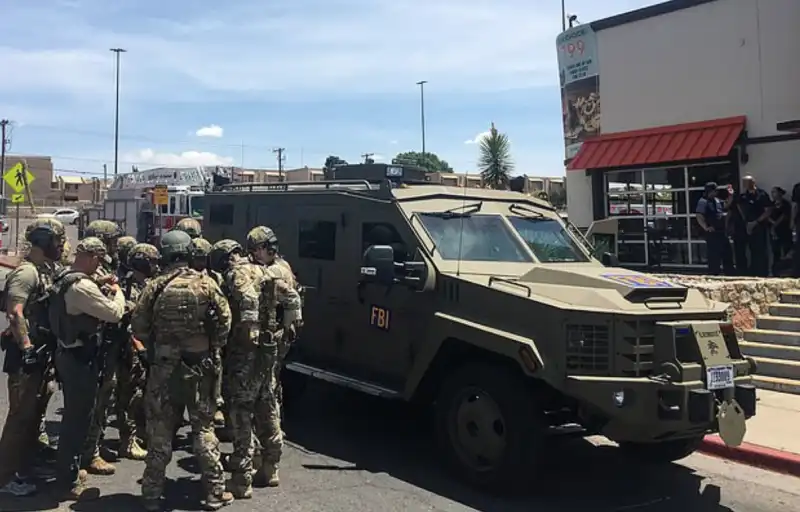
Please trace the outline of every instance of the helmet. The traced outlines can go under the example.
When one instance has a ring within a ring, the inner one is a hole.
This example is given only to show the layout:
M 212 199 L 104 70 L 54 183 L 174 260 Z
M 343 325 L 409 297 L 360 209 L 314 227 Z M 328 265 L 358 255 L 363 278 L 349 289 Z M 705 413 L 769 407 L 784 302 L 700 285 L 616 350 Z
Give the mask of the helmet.
M 85 237 L 84 239 L 80 240 L 76 248 L 76 253 L 90 254 L 98 256 L 107 261 L 107 247 L 103 241 L 96 237 Z
M 88 224 L 84 232 L 84 237 L 96 237 L 107 243 L 112 240 L 120 238 L 123 234 L 123 232 L 119 225 L 114 222 L 107 220 L 94 220 Z
M 242 254 L 243 250 L 240 244 L 234 240 L 230 239 L 224 239 L 213 244 L 211 252 L 209 254 L 209 265 L 213 270 L 222 271 L 229 256 L 234 253 Z
M 248 232 L 247 239 L 247 248 L 249 252 L 265 246 L 271 249 L 276 249 L 278 241 L 272 229 L 265 226 L 256 226 Z
M 160 241 L 160 253 L 163 259 L 168 262 L 175 259 L 186 258 L 191 254 L 192 248 L 192 239 L 188 234 L 182 231 L 172 230 L 165 234 Z
M 118 239 L 118 246 L 119 260 L 124 263 L 126 263 L 131 249 L 137 244 L 137 240 L 131 236 L 124 236 Z
M 55 239 L 64 239 L 65 235 L 65 230 L 63 224 L 58 220 L 54 218 L 35 219 L 26 229 L 25 238 L 33 246 L 43 247 Z
M 192 240 L 192 244 L 193 256 L 196 258 L 203 258 L 208 256 L 212 252 L 212 247 L 211 243 L 207 240 L 201 237 L 197 237 Z
M 202 234 L 202 228 L 200 224 L 196 219 L 190 218 L 183 218 L 177 223 L 173 229 L 178 231 L 182 231 L 186 233 L 193 239 L 200 237 Z
M 128 263 L 138 260 L 157 261 L 160 257 L 159 250 L 153 245 L 146 243 L 138 243 L 130 249 L 128 256 Z

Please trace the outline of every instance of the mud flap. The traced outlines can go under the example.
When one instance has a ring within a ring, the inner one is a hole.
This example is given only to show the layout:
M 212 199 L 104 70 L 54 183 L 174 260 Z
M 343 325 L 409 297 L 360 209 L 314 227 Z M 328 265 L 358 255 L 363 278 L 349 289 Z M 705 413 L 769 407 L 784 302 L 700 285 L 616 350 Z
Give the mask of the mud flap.
M 734 398 L 730 398 L 720 404 L 717 416 L 720 437 L 727 446 L 733 447 L 737 447 L 742 444 L 746 431 L 746 420 L 744 411 Z

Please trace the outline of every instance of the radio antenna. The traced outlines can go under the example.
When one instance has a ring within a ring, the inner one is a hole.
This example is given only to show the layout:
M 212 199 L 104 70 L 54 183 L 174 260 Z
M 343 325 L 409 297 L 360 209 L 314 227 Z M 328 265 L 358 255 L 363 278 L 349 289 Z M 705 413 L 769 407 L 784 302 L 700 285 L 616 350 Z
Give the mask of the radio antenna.
M 464 178 L 462 201 L 461 213 L 460 218 L 460 228 L 459 239 L 458 254 L 456 274 L 458 276 L 460 276 L 460 269 L 462 257 L 464 222 L 465 216 L 464 211 L 466 204 L 467 188 L 469 181 L 469 172 L 466 170 Z

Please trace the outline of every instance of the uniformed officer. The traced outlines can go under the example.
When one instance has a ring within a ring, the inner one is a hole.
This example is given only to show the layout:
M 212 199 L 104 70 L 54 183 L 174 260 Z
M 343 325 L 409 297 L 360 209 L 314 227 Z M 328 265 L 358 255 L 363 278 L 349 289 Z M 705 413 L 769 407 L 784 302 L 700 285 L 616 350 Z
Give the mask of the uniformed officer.
M 291 290 L 291 294 L 280 294 L 278 299 L 282 307 L 282 312 L 284 328 L 282 337 L 278 342 L 278 357 L 276 361 L 276 381 L 278 401 L 282 405 L 283 396 L 280 376 L 284 361 L 302 326 L 302 290 L 289 263 L 278 253 L 278 240 L 273 230 L 265 226 L 257 226 L 250 230 L 247 236 L 247 248 L 252 260 L 270 269 L 272 275 L 286 283 Z
M 103 378 L 98 391 L 98 405 L 94 408 L 93 417 L 86 440 L 84 455 L 82 459 L 86 469 L 90 474 L 101 475 L 113 475 L 117 469 L 101 456 L 100 446 L 107 420 L 107 415 L 117 383 L 117 372 L 122 350 L 122 336 L 112 336 L 108 339 L 117 343 L 110 343 L 108 352 L 101 363 L 104 367 L 102 372 Z M 102 289 L 110 283 L 120 281 L 117 274 L 120 262 L 119 255 L 119 241 L 123 235 L 123 231 L 117 223 L 107 220 L 95 220 L 89 223 L 85 231 L 85 237 L 96 237 L 104 243 L 107 253 L 92 276 Z
M 89 237 L 80 241 L 76 248 L 76 259 L 71 269 L 62 271 L 55 279 L 49 310 L 51 327 L 58 340 L 58 348 L 56 352 L 56 366 L 63 386 L 64 404 L 57 458 L 57 482 L 68 500 L 80 498 L 85 492 L 84 482 L 80 475 L 85 442 L 92 417 L 92 411 L 96 405 L 100 367 L 99 362 L 103 352 L 102 323 L 119 323 L 125 311 L 125 298 L 117 283 L 109 284 L 106 297 L 92 277 L 104 260 L 110 265 L 106 246 L 99 238 Z
M 206 493 L 204 504 L 206 509 L 215 510 L 230 503 L 234 497 L 225 490 L 224 474 L 220 461 L 219 442 L 214 433 L 213 424 L 214 397 L 213 382 L 218 350 L 226 343 L 231 324 L 230 306 L 214 281 L 207 276 L 189 267 L 191 256 L 191 238 L 181 231 L 171 231 L 160 240 L 162 260 L 166 267 L 164 274 L 151 281 L 144 289 L 134 310 L 131 322 L 133 335 L 145 343 L 153 345 L 154 358 L 147 384 L 145 399 L 148 435 L 148 454 L 142 481 L 142 494 L 146 511 L 159 510 L 164 487 L 166 468 L 172 457 L 173 412 L 184 403 L 189 409 L 194 441 L 193 452 L 198 460 Z
M 46 305 L 39 301 L 47 292 L 57 269 L 57 262 L 60 258 L 65 234 L 63 225 L 56 219 L 35 220 L 26 232 L 26 239 L 30 246 L 29 252 L 20 265 L 6 277 L 5 310 L 10 326 L 0 338 L 6 353 L 3 370 L 8 374 L 8 391 L 9 403 L 7 419 L 0 440 L 0 492 L 16 495 L 26 495 L 35 492 L 36 487 L 17 478 L 16 472 L 23 470 L 23 463 L 34 449 L 39 425 L 43 418 L 50 395 L 45 378 L 45 366 L 39 356 L 39 349 L 46 349 L 46 345 L 52 341 L 51 336 L 43 330 L 49 327 Z

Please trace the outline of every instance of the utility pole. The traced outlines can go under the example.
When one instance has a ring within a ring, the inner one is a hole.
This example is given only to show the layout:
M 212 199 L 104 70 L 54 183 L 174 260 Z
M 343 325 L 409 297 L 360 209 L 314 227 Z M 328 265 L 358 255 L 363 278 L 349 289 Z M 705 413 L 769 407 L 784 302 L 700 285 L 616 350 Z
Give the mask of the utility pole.
M 115 135 L 114 158 L 114 176 L 118 176 L 118 164 L 119 142 L 119 104 L 120 82 L 120 54 L 126 52 L 127 50 L 120 48 L 111 48 L 110 51 L 116 53 L 116 78 L 115 82 L 116 88 L 115 119 Z
M 277 158 L 279 175 L 279 181 L 284 181 L 283 170 L 283 163 L 285 158 L 284 154 L 285 148 L 280 147 L 273 149 L 273 153 L 277 154 Z
M 427 82 L 425 79 L 416 83 L 420 88 L 420 100 L 421 122 L 422 149 L 422 158 L 424 162 L 426 155 L 426 147 L 425 124 L 425 115 L 424 92 L 424 86 Z
M 373 162 L 370 162 L 372 156 L 374 156 L 374 153 L 365 153 L 361 155 L 364 159 L 364 163 L 366 164 L 371 163 Z
M 561 14 L 562 28 L 562 32 L 566 31 L 567 27 L 566 12 L 565 4 L 566 0 L 561 0 Z
M 7 137 L 7 128 L 10 122 L 4 119 L 0 121 L 0 132 L 1 130 L 0 139 L 0 178 L 5 174 L 6 147 L 8 142 Z M 0 179 L 0 197 L 5 197 L 5 179 Z

